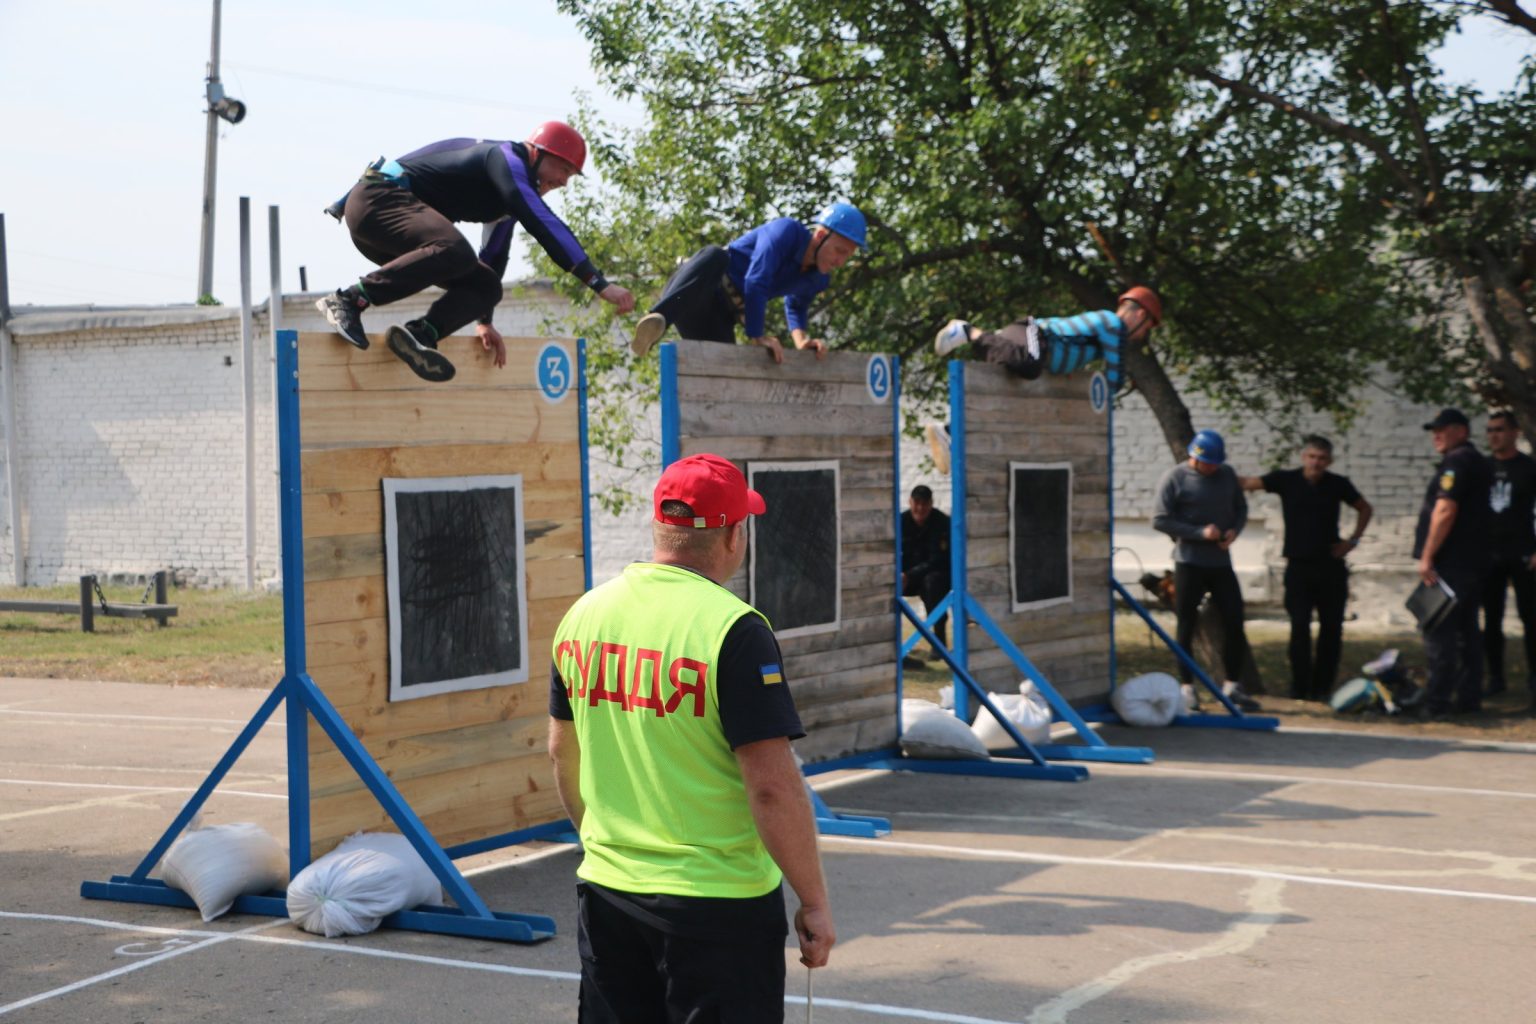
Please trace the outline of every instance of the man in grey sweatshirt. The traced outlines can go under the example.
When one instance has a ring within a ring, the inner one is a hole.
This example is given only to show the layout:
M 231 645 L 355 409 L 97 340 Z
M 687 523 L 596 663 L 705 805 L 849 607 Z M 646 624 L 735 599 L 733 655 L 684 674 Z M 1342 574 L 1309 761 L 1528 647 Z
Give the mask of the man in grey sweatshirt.
M 1228 551 L 1246 524 L 1248 509 L 1238 475 L 1226 464 L 1223 438 L 1213 430 L 1200 430 L 1188 447 L 1189 460 L 1170 469 L 1160 481 L 1152 526 L 1176 540 L 1174 577 L 1177 642 L 1189 652 L 1196 631 L 1200 601 L 1208 593 L 1222 621 L 1223 692 L 1243 710 L 1258 710 L 1259 704 L 1242 692 L 1236 681 L 1241 677 L 1246 648 L 1243 599 Z M 1195 704 L 1192 672 L 1180 662 L 1187 704 Z

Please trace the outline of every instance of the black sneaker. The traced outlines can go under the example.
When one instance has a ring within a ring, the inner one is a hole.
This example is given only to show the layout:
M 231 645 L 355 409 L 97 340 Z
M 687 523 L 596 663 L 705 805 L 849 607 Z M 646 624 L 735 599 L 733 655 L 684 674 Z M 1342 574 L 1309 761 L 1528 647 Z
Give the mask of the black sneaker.
M 316 301 L 316 306 L 333 329 L 350 343 L 362 351 L 369 348 L 370 343 L 361 323 L 359 306 L 339 288 L 335 293 L 323 297 Z
M 385 339 L 388 347 L 422 379 L 433 382 L 444 382 L 453 378 L 456 371 L 452 363 L 436 349 L 437 340 L 432 337 L 433 331 L 417 319 L 402 326 L 392 326 L 387 330 Z

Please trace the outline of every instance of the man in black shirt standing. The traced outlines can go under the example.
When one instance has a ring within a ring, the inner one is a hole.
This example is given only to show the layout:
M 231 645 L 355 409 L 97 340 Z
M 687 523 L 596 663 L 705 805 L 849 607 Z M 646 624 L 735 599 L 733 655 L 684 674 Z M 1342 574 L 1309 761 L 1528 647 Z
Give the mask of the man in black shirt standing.
M 1344 558 L 1358 545 L 1374 511 L 1348 478 L 1328 471 L 1333 459 L 1333 443 L 1324 437 L 1312 434 L 1304 439 L 1300 469 L 1276 470 L 1259 477 L 1241 477 L 1244 490 L 1262 490 L 1280 495 L 1285 529 L 1285 605 L 1291 624 L 1288 653 L 1292 676 L 1291 697 L 1300 700 L 1327 701 L 1335 686 L 1341 651 L 1343 622 L 1348 591 L 1348 569 Z M 1340 505 L 1348 505 L 1357 511 L 1354 529 L 1347 541 L 1339 538 Z M 1319 623 L 1315 660 L 1312 653 L 1311 619 L 1315 608 Z
M 1456 596 L 1455 608 L 1434 628 L 1423 635 L 1430 672 L 1426 709 L 1431 715 L 1480 712 L 1484 653 L 1479 632 L 1479 601 L 1490 563 L 1488 536 L 1490 525 L 1489 497 L 1492 474 L 1489 462 L 1469 441 L 1469 419 L 1458 409 L 1446 408 L 1423 428 L 1432 432 L 1434 448 L 1443 456 L 1427 489 L 1416 532 L 1414 553 L 1420 580 L 1431 587 L 1443 580 Z
M 919 484 L 910 492 L 909 509 L 901 515 L 902 596 L 920 595 L 927 613 L 931 611 L 951 590 L 950 516 L 933 508 L 933 493 L 929 487 Z M 947 645 L 947 615 L 934 624 L 934 632 L 941 644 Z
M 1519 425 L 1512 411 L 1494 412 L 1486 427 L 1493 476 L 1489 503 L 1491 519 L 1489 537 L 1493 560 L 1482 597 L 1484 613 L 1484 645 L 1488 675 L 1487 694 L 1498 694 L 1506 689 L 1503 624 L 1507 587 L 1513 585 L 1526 653 L 1528 687 L 1536 699 L 1536 618 L 1536 484 L 1536 459 L 1518 450 Z

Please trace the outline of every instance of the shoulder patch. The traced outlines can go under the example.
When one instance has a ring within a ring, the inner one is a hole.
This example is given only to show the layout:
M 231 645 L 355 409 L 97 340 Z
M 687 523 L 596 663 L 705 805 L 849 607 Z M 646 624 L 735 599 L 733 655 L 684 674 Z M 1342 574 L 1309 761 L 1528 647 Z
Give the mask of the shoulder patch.
M 760 673 L 763 685 L 768 685 L 779 684 L 783 682 L 783 677 L 780 665 L 776 664 L 760 665 Z
M 1443 471 L 1439 479 L 1439 485 L 1442 492 L 1450 492 L 1454 487 L 1456 477 L 1456 473 L 1454 469 L 1448 469 Z

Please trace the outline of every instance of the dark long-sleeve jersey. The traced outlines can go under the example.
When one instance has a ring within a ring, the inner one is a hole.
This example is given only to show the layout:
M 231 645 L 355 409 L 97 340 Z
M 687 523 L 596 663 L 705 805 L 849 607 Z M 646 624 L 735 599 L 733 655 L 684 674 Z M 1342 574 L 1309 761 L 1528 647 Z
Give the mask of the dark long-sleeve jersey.
M 499 274 L 505 273 L 514 226 L 520 223 L 560 268 L 576 276 L 597 293 L 609 284 L 588 257 L 570 229 L 549 209 L 538 192 L 525 146 L 517 142 L 455 138 L 433 143 L 383 165 L 381 172 L 396 179 L 419 199 L 452 221 L 486 224 L 479 259 Z

